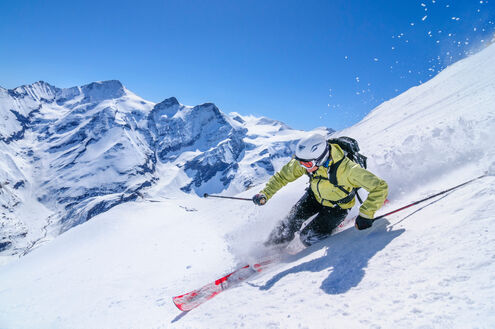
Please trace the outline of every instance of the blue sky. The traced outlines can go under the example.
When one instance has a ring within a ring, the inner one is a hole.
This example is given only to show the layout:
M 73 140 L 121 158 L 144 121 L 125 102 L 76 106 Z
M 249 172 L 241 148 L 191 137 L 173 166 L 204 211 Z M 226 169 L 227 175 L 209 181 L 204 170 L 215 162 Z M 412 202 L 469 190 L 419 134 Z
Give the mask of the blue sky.
M 225 112 L 260 115 L 280 120 L 295 128 L 308 130 L 320 126 L 341 129 L 357 122 L 376 106 L 415 85 L 428 80 L 444 67 L 482 48 L 492 40 L 495 30 L 495 0 L 452 0 L 396 1 L 392 0 L 262 1 L 103 1 L 40 1 L 0 1 L 0 86 L 10 88 L 43 80 L 59 87 L 68 87 L 117 78 L 129 89 L 145 99 L 157 102 L 174 95 L 182 104 L 193 105 L 213 101 Z

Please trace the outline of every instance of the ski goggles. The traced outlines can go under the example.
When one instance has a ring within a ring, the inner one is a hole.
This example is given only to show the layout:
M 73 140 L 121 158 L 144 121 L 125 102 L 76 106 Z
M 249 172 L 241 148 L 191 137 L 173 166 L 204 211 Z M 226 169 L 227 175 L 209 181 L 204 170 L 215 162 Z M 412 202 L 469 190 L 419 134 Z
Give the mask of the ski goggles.
M 316 165 L 316 160 L 308 161 L 298 160 L 299 165 L 304 168 L 307 169 L 313 169 Z

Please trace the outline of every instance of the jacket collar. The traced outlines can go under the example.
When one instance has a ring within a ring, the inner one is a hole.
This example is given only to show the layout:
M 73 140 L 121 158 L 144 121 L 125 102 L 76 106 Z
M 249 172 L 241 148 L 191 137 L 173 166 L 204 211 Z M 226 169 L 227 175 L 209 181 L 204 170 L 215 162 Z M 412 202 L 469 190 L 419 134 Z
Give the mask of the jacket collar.
M 330 144 L 330 157 L 328 161 L 328 163 L 326 163 L 326 167 L 330 166 L 333 163 L 337 162 L 345 157 L 345 153 L 344 152 L 339 145 L 335 144 Z

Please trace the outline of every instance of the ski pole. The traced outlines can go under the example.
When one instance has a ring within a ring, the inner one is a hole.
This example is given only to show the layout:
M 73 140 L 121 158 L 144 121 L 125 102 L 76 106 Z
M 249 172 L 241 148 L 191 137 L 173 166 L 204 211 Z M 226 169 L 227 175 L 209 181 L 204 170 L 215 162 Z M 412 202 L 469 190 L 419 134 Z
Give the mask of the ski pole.
M 374 218 L 374 220 L 376 220 L 387 216 L 398 212 L 423 202 L 431 199 L 440 195 L 444 194 L 475 181 L 487 176 L 486 174 L 480 176 L 453 187 L 435 194 L 425 198 L 402 207 L 387 213 Z
M 252 201 L 252 199 L 248 198 L 233 197 L 229 196 L 210 195 L 208 193 L 205 193 L 204 196 L 205 198 L 210 197 L 219 198 L 230 199 L 237 200 L 248 201 Z

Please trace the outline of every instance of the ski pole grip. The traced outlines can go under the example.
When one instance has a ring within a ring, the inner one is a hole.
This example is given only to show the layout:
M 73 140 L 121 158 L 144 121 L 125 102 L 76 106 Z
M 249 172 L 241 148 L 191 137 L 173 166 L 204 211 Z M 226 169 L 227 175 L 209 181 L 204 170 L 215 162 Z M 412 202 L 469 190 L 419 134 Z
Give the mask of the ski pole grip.
M 206 198 L 209 196 L 208 193 L 204 193 L 203 197 Z

